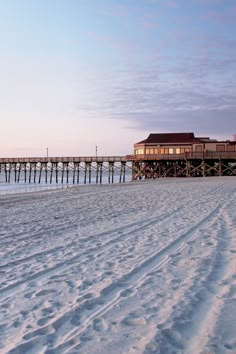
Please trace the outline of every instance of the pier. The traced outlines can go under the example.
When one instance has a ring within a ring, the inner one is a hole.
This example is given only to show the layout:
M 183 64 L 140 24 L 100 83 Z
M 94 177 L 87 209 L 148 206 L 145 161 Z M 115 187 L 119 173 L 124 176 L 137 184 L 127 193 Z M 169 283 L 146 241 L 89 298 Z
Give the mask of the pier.
M 126 179 L 126 173 L 127 169 L 132 169 L 131 164 L 127 163 L 126 157 L 122 156 L 113 156 L 97 157 L 46 157 L 0 158 L 0 177 L 7 183 L 17 183 L 21 182 L 30 183 L 58 183 L 65 184 L 63 183 L 81 184 L 92 183 L 92 179 L 96 183 L 101 183 L 105 182 L 104 177 L 107 177 L 107 183 L 114 183 L 115 179 L 120 183 L 125 183 Z
M 222 176 L 236 176 L 236 152 L 186 152 L 182 154 L 158 154 L 152 155 L 148 154 L 138 155 L 114 156 L 69 157 L 46 157 L 0 158 L 0 177 L 2 182 L 11 183 L 35 183 L 88 184 L 95 183 L 99 184 L 106 183 L 126 183 L 127 172 L 130 176 L 130 180 L 152 179 L 168 177 L 199 177 Z

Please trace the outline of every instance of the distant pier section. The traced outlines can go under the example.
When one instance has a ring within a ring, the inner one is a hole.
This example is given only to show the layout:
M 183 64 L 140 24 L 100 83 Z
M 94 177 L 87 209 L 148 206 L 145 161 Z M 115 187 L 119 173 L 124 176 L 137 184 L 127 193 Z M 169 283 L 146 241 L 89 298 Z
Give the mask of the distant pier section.
M 126 180 L 126 174 L 128 169 L 131 175 L 132 164 L 128 163 L 125 156 L 107 156 L 103 157 L 93 156 L 91 157 L 46 157 L 0 158 L 0 175 L 1 181 L 8 183 L 18 183 L 22 182 L 29 183 L 51 183 L 72 184 L 101 183 L 105 182 L 110 183 L 118 182 L 123 184 Z

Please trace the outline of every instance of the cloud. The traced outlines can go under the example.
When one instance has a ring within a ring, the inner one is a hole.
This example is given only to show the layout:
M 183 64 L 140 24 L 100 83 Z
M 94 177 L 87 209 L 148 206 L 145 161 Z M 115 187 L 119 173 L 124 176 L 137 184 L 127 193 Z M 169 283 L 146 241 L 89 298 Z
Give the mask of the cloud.
M 109 118 L 122 119 L 136 125 L 137 129 L 148 130 L 154 132 L 194 131 L 198 134 L 205 135 L 215 135 L 230 138 L 236 129 L 235 117 L 236 113 L 236 90 L 235 86 L 236 72 L 236 61 L 232 56 L 217 58 L 199 55 L 195 57 L 185 55 L 174 63 L 171 56 L 160 56 L 159 62 L 147 67 L 129 66 L 126 70 L 110 73 L 109 81 L 102 97 L 96 101 L 89 109 Z M 98 90 L 102 92 L 102 87 Z
M 184 14 L 178 15 L 178 21 L 174 22 L 167 26 L 161 19 L 161 13 L 171 13 L 168 23 L 174 19 L 171 11 L 167 11 L 166 6 L 179 6 L 177 1 L 161 4 L 161 12 L 150 12 L 148 5 L 161 3 L 149 1 L 143 14 L 137 11 L 135 15 L 135 23 L 140 25 L 138 33 L 135 39 L 116 35 L 100 36 L 97 32 L 90 33 L 91 38 L 108 46 L 122 48 L 122 54 L 108 76 L 105 71 L 106 85 L 101 81 L 96 87 L 100 94 L 95 93 L 85 105 L 77 108 L 82 112 L 102 116 L 113 119 L 121 119 L 142 130 L 160 132 L 183 131 L 194 131 L 198 134 L 205 135 L 213 135 L 231 138 L 232 134 L 236 131 L 236 90 L 235 86 L 236 76 L 236 43 L 233 32 L 223 31 L 217 31 L 214 27 L 209 31 L 200 17 L 206 10 L 205 5 L 198 13 L 198 18 Z M 228 5 L 223 7 L 222 11 L 208 11 L 204 18 L 209 15 L 208 20 L 226 21 L 236 11 L 235 6 L 231 12 Z M 218 3 L 214 1 L 204 1 L 206 5 Z M 199 5 L 199 1 L 191 0 Z

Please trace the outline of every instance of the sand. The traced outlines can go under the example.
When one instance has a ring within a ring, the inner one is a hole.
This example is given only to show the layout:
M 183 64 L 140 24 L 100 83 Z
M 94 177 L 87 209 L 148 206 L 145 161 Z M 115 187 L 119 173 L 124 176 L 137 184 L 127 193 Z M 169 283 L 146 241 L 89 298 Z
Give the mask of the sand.
M 189 354 L 236 353 L 236 179 L 232 177 L 213 178 L 163 179 L 111 185 L 94 185 L 25 193 L 0 195 L 0 353 L 84 353 L 92 354 L 145 353 L 184 353 Z

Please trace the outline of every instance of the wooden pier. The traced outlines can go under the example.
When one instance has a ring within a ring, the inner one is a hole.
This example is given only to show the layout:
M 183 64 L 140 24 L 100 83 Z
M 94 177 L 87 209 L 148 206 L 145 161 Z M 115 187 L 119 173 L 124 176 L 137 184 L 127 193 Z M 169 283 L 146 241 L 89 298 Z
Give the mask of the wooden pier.
M 126 157 L 122 156 L 106 156 L 104 157 L 48 157 L 8 158 L 0 158 L 0 176 L 1 180 L 7 183 L 18 183 L 22 182 L 29 183 L 59 183 L 64 184 L 73 183 L 71 184 L 90 183 L 94 182 L 100 184 L 104 182 L 104 176 L 106 175 L 108 183 L 114 183 L 115 179 L 124 184 L 126 177 L 126 171 L 132 168 L 130 163 L 127 163 Z
M 153 179 L 163 177 L 199 177 L 222 176 L 236 176 L 236 152 L 187 152 L 183 154 L 178 154 L 140 155 L 136 156 L 134 155 L 126 156 L 126 161 L 132 161 L 132 180 L 145 179 Z
M 73 184 L 100 183 L 125 183 L 128 171 L 132 176 L 132 180 L 163 178 L 164 177 L 199 177 L 222 176 L 236 176 L 236 152 L 189 152 L 182 154 L 137 155 L 115 156 L 69 157 L 39 157 L 17 158 L 0 158 L 0 181 L 8 183 L 50 183 Z

